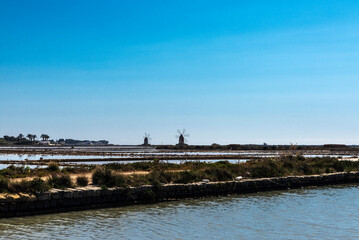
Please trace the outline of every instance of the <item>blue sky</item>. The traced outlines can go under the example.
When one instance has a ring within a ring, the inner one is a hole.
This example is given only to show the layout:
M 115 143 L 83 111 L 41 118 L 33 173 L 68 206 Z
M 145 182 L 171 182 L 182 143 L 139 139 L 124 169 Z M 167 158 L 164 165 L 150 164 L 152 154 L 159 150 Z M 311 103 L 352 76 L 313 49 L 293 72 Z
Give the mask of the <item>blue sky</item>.
M 359 1 L 351 1 L 174 1 L 2 1 L 0 3 L 0 135 L 35 134 L 48 133 L 52 138 L 106 139 L 119 144 L 140 144 L 145 131 L 150 133 L 154 144 L 174 144 L 177 129 L 186 128 L 190 135 L 189 144 L 229 143 L 310 144 L 336 143 L 359 144 L 358 112 L 359 66 Z

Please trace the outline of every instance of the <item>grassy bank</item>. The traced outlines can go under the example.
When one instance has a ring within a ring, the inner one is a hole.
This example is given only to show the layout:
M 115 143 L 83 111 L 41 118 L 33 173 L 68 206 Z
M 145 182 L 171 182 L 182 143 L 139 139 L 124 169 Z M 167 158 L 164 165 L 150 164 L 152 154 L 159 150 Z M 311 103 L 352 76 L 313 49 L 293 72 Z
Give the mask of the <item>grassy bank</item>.
M 149 175 L 143 176 L 130 175 L 125 178 L 126 185 L 136 186 L 146 184 L 153 184 L 154 182 L 169 183 L 187 183 L 200 181 L 203 179 L 208 179 L 211 181 L 223 181 L 232 180 L 239 176 L 250 178 L 257 178 L 278 177 L 296 175 L 307 175 L 359 170 L 359 162 L 344 161 L 340 161 L 336 158 L 305 158 L 301 156 L 287 156 L 273 159 L 260 159 L 238 164 L 225 161 L 221 161 L 213 163 L 197 162 L 188 162 L 181 164 L 176 164 L 156 162 L 148 163 L 139 163 L 126 165 L 120 164 L 109 164 L 103 167 L 117 172 L 127 170 L 143 170 L 150 171 Z
M 114 163 L 96 167 L 68 168 L 60 169 L 57 164 L 51 163 L 46 169 L 33 169 L 11 166 L 6 169 L 0 170 L 0 192 L 30 192 L 45 191 L 51 188 L 66 188 L 80 186 L 85 186 L 92 180 L 93 184 L 100 186 L 104 188 L 117 186 L 122 187 L 138 186 L 147 184 L 156 185 L 163 183 L 187 183 L 196 182 L 206 179 L 213 181 L 223 181 L 232 180 L 238 176 L 249 178 L 255 178 L 278 177 L 294 175 L 307 175 L 329 173 L 355 171 L 359 171 L 359 162 L 341 161 L 335 158 L 305 158 L 301 156 L 288 156 L 270 159 L 260 159 L 238 164 L 222 161 L 213 163 L 199 162 L 186 162 L 182 164 L 164 163 L 157 160 L 150 162 L 141 162 L 126 164 L 122 164 Z M 70 174 L 78 174 L 81 173 L 93 173 L 90 180 L 85 176 L 80 176 L 75 180 L 71 179 Z M 20 181 L 10 181 L 11 178 L 18 178 L 21 177 L 33 177 L 33 179 Z M 145 172 L 149 174 L 135 174 L 139 171 Z M 44 176 L 48 176 L 46 180 L 39 178 Z M 133 172 L 133 174 L 125 174 L 123 173 Z
M 45 168 L 36 168 L 32 169 L 29 167 L 10 165 L 9 167 L 0 170 L 0 177 L 5 177 L 11 179 L 17 178 L 36 177 L 41 177 L 48 176 L 55 172 L 70 173 L 68 174 L 76 173 L 91 172 L 94 167 L 82 167 L 84 166 L 78 167 L 68 167 L 62 168 L 60 171 L 59 165 L 56 163 L 49 163 L 47 167 Z

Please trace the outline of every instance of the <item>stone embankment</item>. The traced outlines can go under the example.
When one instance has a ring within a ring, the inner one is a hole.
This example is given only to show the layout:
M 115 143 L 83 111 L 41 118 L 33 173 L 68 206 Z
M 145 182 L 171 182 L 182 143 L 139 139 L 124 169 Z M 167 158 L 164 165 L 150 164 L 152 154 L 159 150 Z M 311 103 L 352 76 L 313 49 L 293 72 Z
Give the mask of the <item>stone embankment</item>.
M 116 188 L 102 189 L 98 187 L 92 186 L 81 188 L 61 190 L 57 189 L 53 189 L 48 192 L 33 194 L 0 194 L 0 218 L 41 214 L 81 210 L 95 208 L 117 206 L 158 201 L 164 201 L 185 198 L 192 198 L 208 196 L 213 196 L 229 194 L 236 194 L 265 191 L 278 190 L 311 186 L 316 186 L 349 183 L 359 183 L 359 172 L 351 172 L 349 173 L 337 173 L 321 175 L 297 176 L 280 177 L 276 178 L 246 179 L 239 181 L 217 182 L 209 182 L 185 184 L 170 184 L 155 186 L 144 186 L 133 188 Z

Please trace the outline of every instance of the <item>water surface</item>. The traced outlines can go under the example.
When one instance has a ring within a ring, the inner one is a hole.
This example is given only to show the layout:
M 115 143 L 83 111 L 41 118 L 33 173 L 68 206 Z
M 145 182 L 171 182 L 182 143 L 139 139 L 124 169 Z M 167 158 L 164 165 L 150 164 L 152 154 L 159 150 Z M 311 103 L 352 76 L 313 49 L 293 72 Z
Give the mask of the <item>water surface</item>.
M 252 194 L 179 201 L 154 204 L 94 210 L 18 218 L 0 219 L 0 235 L 2 239 L 355 239 L 359 238 L 359 185 L 344 185 L 342 186 L 313 188 Z

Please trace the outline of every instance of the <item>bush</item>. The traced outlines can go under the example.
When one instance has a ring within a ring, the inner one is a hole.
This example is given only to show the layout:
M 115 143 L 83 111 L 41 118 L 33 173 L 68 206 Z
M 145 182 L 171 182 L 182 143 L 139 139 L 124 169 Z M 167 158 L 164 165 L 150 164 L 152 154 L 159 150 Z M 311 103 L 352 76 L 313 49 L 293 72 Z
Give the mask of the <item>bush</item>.
M 35 193 L 36 192 L 44 192 L 49 190 L 50 189 L 50 185 L 40 178 L 34 178 L 33 180 L 29 182 L 29 186 L 28 184 L 29 190 L 27 191 Z
M 114 174 L 114 186 L 121 187 L 126 187 L 126 184 L 127 182 L 124 176 L 120 174 L 116 174 L 115 176 Z
M 62 174 L 56 173 L 58 174 L 52 174 L 48 180 L 49 185 L 55 188 L 59 188 L 62 189 L 66 188 L 73 187 L 72 181 L 70 175 L 68 174 Z
M 87 186 L 89 181 L 87 177 L 85 176 L 78 176 L 76 180 L 77 185 L 82 187 Z
M 268 166 L 264 165 L 259 165 L 261 166 L 256 166 L 252 168 L 250 172 L 252 177 L 255 178 L 261 178 L 274 177 L 277 175 L 273 174 L 273 173 L 272 169 Z
M 94 184 L 101 185 L 106 185 L 110 182 L 111 182 L 112 178 L 112 172 L 110 169 L 102 167 L 97 167 L 94 171 L 92 175 L 92 181 Z M 106 182 L 107 184 L 105 184 Z
M 140 174 L 133 174 L 127 178 L 127 184 L 132 186 L 135 187 L 143 185 L 147 185 L 150 184 L 149 179 L 150 178 L 146 175 Z
M 52 172 L 58 172 L 59 170 L 59 164 L 56 162 L 50 162 L 48 165 L 47 169 Z
M 126 180 L 122 175 L 118 174 L 114 174 L 110 169 L 103 167 L 97 167 L 94 171 L 92 175 L 92 179 L 93 183 L 101 186 L 103 185 L 107 187 L 111 187 L 116 186 L 124 187 L 126 184 Z
M 182 183 L 186 184 L 191 182 L 195 182 L 197 178 L 197 175 L 192 171 L 181 171 L 183 172 L 179 172 L 176 177 L 174 181 L 174 183 Z
M 147 177 L 148 177 L 149 184 L 153 184 L 157 182 L 162 183 L 169 183 L 171 182 L 173 177 L 173 173 L 164 171 L 156 171 L 152 170 Z
M 0 192 L 4 192 L 8 191 L 9 183 L 9 179 L 3 176 L 0 176 Z
M 19 166 L 11 165 L 4 169 L 0 170 L 1 174 L 1 175 L 13 178 L 20 177 L 24 177 L 30 173 L 31 171 L 27 168 L 23 167 L 25 166 Z
M 205 172 L 207 176 L 207 178 L 211 179 L 213 181 L 224 181 L 233 180 L 233 176 L 232 175 L 229 171 L 225 169 L 215 168 L 209 168 L 211 169 L 206 169 Z
M 22 192 L 29 192 L 29 181 L 23 180 L 19 182 L 11 182 L 9 185 L 9 191 L 12 192 L 17 192 L 15 193 Z
M 21 192 L 32 193 L 48 191 L 50 189 L 50 185 L 40 178 L 34 178 L 33 180 L 29 181 L 23 180 L 20 182 L 13 182 L 9 184 L 9 189 L 11 192 L 15 192 L 17 193 Z

